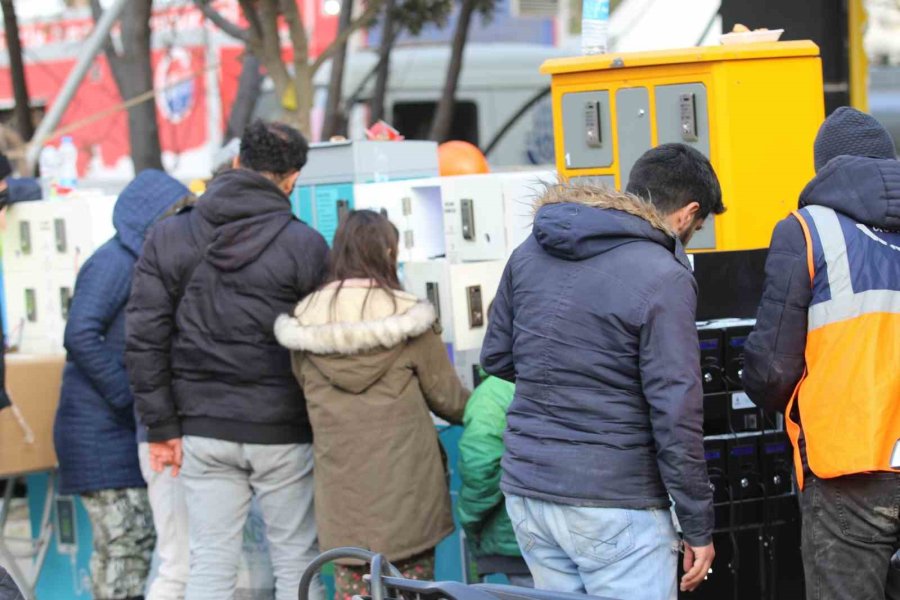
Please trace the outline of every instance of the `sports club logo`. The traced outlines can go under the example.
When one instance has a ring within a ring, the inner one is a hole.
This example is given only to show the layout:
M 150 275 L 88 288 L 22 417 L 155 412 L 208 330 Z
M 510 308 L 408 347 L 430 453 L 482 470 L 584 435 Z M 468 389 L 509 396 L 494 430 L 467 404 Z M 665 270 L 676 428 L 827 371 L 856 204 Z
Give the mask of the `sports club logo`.
M 196 93 L 190 54 L 182 48 L 172 48 L 161 60 L 157 66 L 154 75 L 154 87 L 157 91 L 156 96 L 157 108 L 167 121 L 175 124 L 179 123 L 189 116 L 195 102 Z

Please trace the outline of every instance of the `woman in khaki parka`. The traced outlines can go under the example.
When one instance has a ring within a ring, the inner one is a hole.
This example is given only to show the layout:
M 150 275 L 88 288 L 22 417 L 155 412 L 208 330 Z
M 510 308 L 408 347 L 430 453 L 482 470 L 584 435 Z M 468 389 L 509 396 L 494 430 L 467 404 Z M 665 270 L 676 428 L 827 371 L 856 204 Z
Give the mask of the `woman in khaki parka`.
M 383 554 L 409 578 L 430 580 L 434 575 L 434 548 L 454 529 L 449 491 L 439 442 L 430 412 L 452 423 L 460 423 L 469 394 L 460 384 L 440 337 L 433 306 L 403 291 L 397 276 L 398 234 L 386 217 L 371 211 L 353 211 L 336 232 L 327 285 L 300 302 L 292 316 L 283 315 L 275 325 L 279 342 L 293 351 L 293 369 L 304 391 L 314 435 L 317 522 L 322 550 L 345 546 L 361 547 Z M 337 600 L 347 600 L 362 591 L 364 568 L 339 564 L 336 570 Z

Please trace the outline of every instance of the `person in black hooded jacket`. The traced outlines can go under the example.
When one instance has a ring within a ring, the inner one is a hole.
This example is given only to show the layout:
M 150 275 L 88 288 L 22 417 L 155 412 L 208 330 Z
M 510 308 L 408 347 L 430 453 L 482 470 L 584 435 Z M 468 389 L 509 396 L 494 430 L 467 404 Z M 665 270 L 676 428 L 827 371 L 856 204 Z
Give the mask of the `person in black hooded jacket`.
M 227 598 L 234 595 L 243 531 L 252 495 L 256 495 L 264 515 L 279 600 L 295 597 L 302 571 L 317 553 L 313 497 L 311 432 L 303 395 L 292 373 L 289 352 L 277 343 L 273 329 L 276 317 L 319 286 L 325 275 L 328 249 L 324 238 L 292 215 L 288 196 L 306 160 L 308 145 L 299 132 L 285 125 L 258 121 L 247 127 L 234 169 L 216 178 L 193 209 L 163 222 L 151 230 L 136 269 L 127 314 L 126 360 L 140 418 L 148 429 L 151 465 L 157 472 L 169 465 L 184 478 L 188 512 L 191 566 L 186 595 L 187 600 Z

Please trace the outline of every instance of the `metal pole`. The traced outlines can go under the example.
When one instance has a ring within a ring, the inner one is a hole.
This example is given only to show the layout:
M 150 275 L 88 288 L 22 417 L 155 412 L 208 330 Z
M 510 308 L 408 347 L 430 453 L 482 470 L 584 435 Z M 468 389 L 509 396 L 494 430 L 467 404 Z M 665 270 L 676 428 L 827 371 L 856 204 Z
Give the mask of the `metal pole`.
M 83 51 L 79 53 L 79 58 L 51 107 L 40 123 L 28 148 L 26 156 L 28 172 L 33 174 L 42 145 L 57 126 L 97 55 L 103 49 L 107 36 L 129 0 L 116 0 L 114 4 L 104 11 L 84 45 Z

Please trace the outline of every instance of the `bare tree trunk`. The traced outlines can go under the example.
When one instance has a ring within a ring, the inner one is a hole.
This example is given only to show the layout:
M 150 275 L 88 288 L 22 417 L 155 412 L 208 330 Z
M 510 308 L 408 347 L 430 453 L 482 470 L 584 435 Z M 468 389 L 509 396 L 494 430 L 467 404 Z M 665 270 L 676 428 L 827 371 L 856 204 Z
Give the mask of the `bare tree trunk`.
M 463 55 L 466 44 L 471 19 L 476 7 L 476 0 L 462 0 L 461 7 L 452 44 L 451 56 L 444 89 L 436 110 L 430 136 L 431 139 L 440 143 L 447 141 L 451 132 L 455 108 L 455 99 L 459 78 L 463 64 Z
M 150 18 L 152 10 L 152 0 L 133 0 L 124 11 L 120 20 L 124 53 L 120 66 L 116 68 L 121 92 L 125 100 L 139 95 L 153 88 L 153 73 L 151 65 L 151 37 Z M 162 169 L 161 150 L 155 100 L 151 100 L 137 105 L 128 110 L 129 131 L 132 156 L 135 172 L 150 168 Z
M 244 130 L 251 120 L 256 104 L 263 78 L 260 68 L 260 60 L 246 48 L 242 61 L 242 69 L 239 81 L 237 94 L 231 109 L 224 137 L 226 141 L 242 135 Z
M 385 6 L 385 13 L 381 45 L 379 49 L 379 60 L 377 66 L 376 80 L 370 107 L 370 120 L 374 123 L 385 118 L 385 100 L 390 74 L 390 57 L 393 46 L 398 36 L 395 32 L 395 23 L 394 12 L 395 0 L 387 0 Z M 400 28 L 396 28 L 398 34 Z
M 322 133 L 322 139 L 327 140 L 333 136 L 338 134 L 341 129 L 341 125 L 344 120 L 341 109 L 342 105 L 341 100 L 343 88 L 343 79 L 345 67 L 347 50 L 347 40 L 343 40 L 332 57 L 330 79 Z M 338 33 L 345 33 L 352 25 L 353 0 L 343 0 L 339 20 L 339 26 Z
M 30 102 L 23 62 L 18 23 L 13 0 L 0 0 L 2 6 L 7 45 L 10 64 L 10 71 L 14 95 L 16 120 L 19 133 L 25 141 L 30 140 L 34 133 L 34 125 L 32 120 Z
M 152 8 L 152 0 L 133 0 L 128 2 L 120 18 L 122 54 L 118 54 L 111 43 L 107 44 L 106 55 L 121 96 L 126 101 L 153 89 L 153 73 L 151 65 L 151 38 L 150 19 Z M 150 168 L 163 169 L 157 117 L 156 104 L 152 99 L 128 108 L 128 120 L 132 162 L 136 173 Z M 95 21 L 101 13 L 99 0 L 91 0 Z

